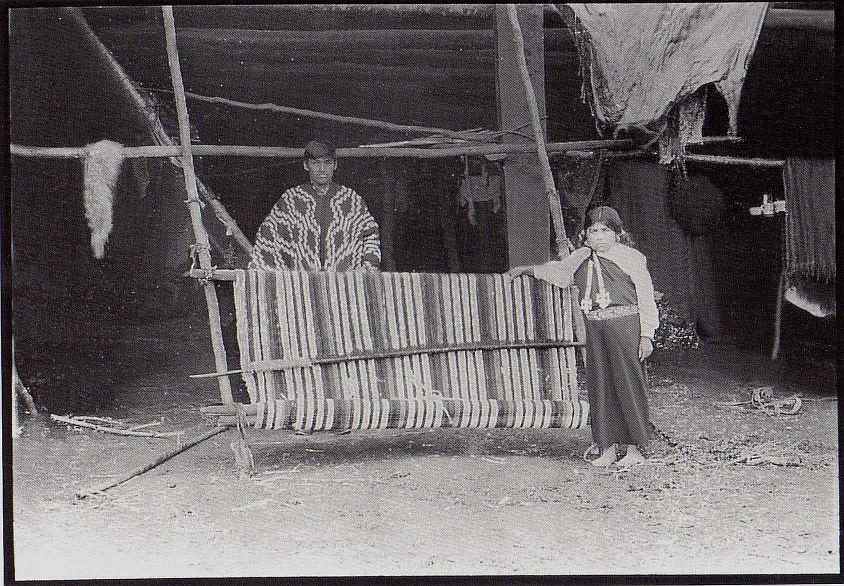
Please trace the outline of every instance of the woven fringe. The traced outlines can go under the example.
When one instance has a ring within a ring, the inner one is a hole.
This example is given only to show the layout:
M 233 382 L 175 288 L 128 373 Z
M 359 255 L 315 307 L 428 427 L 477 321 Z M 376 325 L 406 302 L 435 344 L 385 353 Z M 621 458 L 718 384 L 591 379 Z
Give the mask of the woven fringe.
M 112 141 L 104 140 L 87 146 L 88 154 L 84 162 L 84 197 L 85 214 L 91 234 L 91 245 L 94 256 L 99 259 L 103 258 L 105 251 L 105 245 L 112 229 L 112 209 L 114 197 L 114 192 L 120 173 L 123 161 L 122 152 L 122 145 Z

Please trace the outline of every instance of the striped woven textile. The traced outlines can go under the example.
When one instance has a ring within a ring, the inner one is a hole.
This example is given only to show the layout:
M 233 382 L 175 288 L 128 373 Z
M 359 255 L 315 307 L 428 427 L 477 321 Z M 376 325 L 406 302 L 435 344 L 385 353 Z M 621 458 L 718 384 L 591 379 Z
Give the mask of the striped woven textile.
M 240 270 L 235 281 L 235 300 L 242 367 L 251 401 L 257 405 L 256 428 L 311 430 L 459 427 L 580 428 L 587 424 L 588 403 L 578 399 L 575 358 L 574 319 L 579 318 L 576 288 L 561 289 L 535 279 L 521 278 L 509 283 L 502 275 L 352 272 L 313 272 Z

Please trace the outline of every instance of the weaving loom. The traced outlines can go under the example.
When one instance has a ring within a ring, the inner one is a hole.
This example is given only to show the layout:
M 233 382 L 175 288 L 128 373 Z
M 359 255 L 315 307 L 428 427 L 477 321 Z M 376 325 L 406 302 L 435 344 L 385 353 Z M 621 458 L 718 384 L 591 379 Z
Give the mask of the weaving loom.
M 560 289 L 534 279 L 507 280 L 501 275 L 352 272 L 311 272 L 235 270 L 235 300 L 242 371 L 255 415 L 255 427 L 268 429 L 327 430 L 448 427 L 577 428 L 587 425 L 588 403 L 578 399 L 575 347 L 582 342 L 582 319 L 576 304 L 576 288 Z

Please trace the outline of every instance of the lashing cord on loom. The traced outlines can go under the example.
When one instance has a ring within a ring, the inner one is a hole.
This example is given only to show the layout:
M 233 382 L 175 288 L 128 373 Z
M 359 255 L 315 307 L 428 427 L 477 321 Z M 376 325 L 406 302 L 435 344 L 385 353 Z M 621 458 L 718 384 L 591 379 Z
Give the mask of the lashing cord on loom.
M 210 255 L 210 245 L 196 243 L 189 245 L 189 252 L 191 259 L 191 265 L 188 274 L 198 271 L 203 274 L 197 278 L 200 285 L 204 287 L 214 279 L 214 274 L 217 269 L 216 265 L 210 267 L 206 269 L 198 266 L 197 261 L 200 251 L 207 251 Z

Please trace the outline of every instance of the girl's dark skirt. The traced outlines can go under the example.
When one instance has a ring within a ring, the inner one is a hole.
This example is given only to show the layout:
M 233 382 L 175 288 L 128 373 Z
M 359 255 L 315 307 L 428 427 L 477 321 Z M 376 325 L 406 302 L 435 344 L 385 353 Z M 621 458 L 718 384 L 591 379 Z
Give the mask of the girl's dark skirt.
M 601 449 L 606 448 L 615 443 L 644 446 L 649 439 L 650 429 L 647 395 L 647 383 L 642 363 L 638 359 L 640 332 L 639 316 L 634 314 L 597 320 L 586 319 L 586 344 L 587 350 L 586 371 L 593 440 Z

